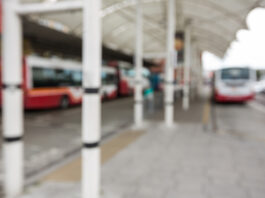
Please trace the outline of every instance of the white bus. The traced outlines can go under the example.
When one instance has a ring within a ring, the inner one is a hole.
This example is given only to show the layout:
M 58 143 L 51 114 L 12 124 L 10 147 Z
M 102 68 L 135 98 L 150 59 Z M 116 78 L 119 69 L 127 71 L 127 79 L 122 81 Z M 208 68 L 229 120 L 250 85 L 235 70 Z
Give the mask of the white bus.
M 256 72 L 253 70 L 247 67 L 230 67 L 228 68 L 224 68 L 216 71 L 214 77 L 214 100 L 217 102 L 244 102 L 253 99 L 255 95 L 254 88 L 254 84 L 256 80 Z

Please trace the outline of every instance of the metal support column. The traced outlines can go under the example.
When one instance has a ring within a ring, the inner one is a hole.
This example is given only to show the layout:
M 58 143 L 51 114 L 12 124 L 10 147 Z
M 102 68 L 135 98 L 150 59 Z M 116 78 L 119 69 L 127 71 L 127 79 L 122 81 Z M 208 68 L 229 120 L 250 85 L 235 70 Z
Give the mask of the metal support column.
M 198 90 L 200 90 L 201 80 L 201 71 L 199 61 L 199 55 L 197 45 L 198 44 L 194 43 L 194 53 L 193 53 L 194 64 L 196 71 L 195 69 L 196 75 L 196 96 L 199 96 L 200 91 Z
M 197 61 L 199 69 L 199 79 L 198 92 L 200 96 L 201 96 L 201 95 L 203 88 L 203 67 L 201 57 L 201 53 L 197 48 Z
M 24 178 L 23 164 L 24 152 L 24 145 L 22 140 L 24 129 L 23 101 L 22 76 L 22 27 L 20 17 L 17 15 L 15 10 L 19 4 L 19 0 L 2 0 L 3 22 L 2 46 L 3 80 L 3 120 L 3 150 L 4 186 L 5 196 L 9 198 L 16 197 L 23 192 Z
M 191 45 L 191 70 L 192 74 L 190 78 L 191 84 L 191 90 L 192 88 L 190 95 L 192 99 L 196 98 L 197 94 L 197 89 L 199 81 L 198 74 L 199 73 L 198 68 L 199 70 L 197 60 L 196 42 L 194 40 Z
M 190 102 L 193 98 L 194 100 L 194 82 L 196 79 L 195 71 L 194 62 L 194 44 L 195 43 L 191 42 L 190 51 L 190 74 L 189 81 L 190 79 L 189 88 L 189 100 Z
M 165 73 L 165 124 L 169 127 L 173 125 L 174 121 L 174 68 L 175 58 L 177 57 L 173 57 L 176 55 L 174 47 L 175 35 L 175 25 L 176 21 L 175 16 L 176 18 L 175 4 L 175 0 L 168 0 L 168 16 L 167 42 L 167 55 Z
M 184 79 L 183 96 L 183 108 L 184 110 L 188 110 L 190 106 L 190 76 L 191 58 L 191 36 L 190 25 L 187 25 L 185 28 L 185 47 L 184 62 L 185 60 L 184 67 Z
M 135 72 L 136 70 L 135 79 L 135 87 L 134 98 L 135 102 L 134 109 L 134 120 L 136 127 L 140 127 L 143 123 L 143 97 L 142 93 L 143 89 L 142 84 L 142 78 L 143 58 L 143 15 L 142 4 L 142 0 L 137 0 L 136 11 L 136 36 L 135 57 Z
M 83 3 L 83 85 L 84 91 L 82 109 L 82 138 L 83 142 L 82 157 L 82 198 L 98 198 L 100 194 L 100 152 L 101 122 L 101 98 L 100 94 L 101 78 L 101 45 L 102 41 L 101 36 L 101 19 L 100 15 L 101 7 L 101 0 L 85 0 Z

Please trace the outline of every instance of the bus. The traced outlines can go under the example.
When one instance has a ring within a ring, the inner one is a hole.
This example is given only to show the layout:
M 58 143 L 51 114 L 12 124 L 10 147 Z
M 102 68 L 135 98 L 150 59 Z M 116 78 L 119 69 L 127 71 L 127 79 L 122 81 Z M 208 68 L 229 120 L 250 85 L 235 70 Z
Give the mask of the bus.
M 127 62 L 121 61 L 112 61 L 108 63 L 108 64 L 115 68 L 116 68 L 118 79 L 117 83 L 118 91 L 118 96 L 129 96 L 133 94 L 134 93 L 135 79 L 135 70 L 132 64 Z M 150 70 L 144 67 L 142 73 L 142 83 L 143 89 L 146 89 L 150 87 Z
M 135 81 L 135 77 L 136 73 L 135 68 L 130 68 L 132 69 L 126 70 L 126 76 L 125 74 L 128 83 L 129 89 L 132 93 L 134 91 L 135 85 L 136 84 Z M 147 68 L 143 67 L 142 72 L 142 82 L 141 80 L 143 90 L 148 89 L 151 87 L 150 78 L 149 80 L 150 76 L 150 72 Z
M 130 86 L 128 77 L 128 73 L 130 69 L 132 69 L 133 66 L 130 63 L 122 61 L 118 61 L 116 66 L 118 78 L 119 79 L 118 86 L 118 94 L 121 96 L 129 96 L 133 94 L 133 90 Z
M 23 61 L 23 82 L 22 86 L 24 91 L 24 105 L 25 109 L 43 109 L 59 107 L 62 108 L 66 108 L 70 106 L 80 104 L 82 100 L 83 89 L 82 88 L 82 66 L 80 62 L 76 61 L 68 60 L 64 60 L 57 58 L 45 58 L 31 55 L 25 57 Z M 102 80 L 101 95 L 103 99 L 111 99 L 116 98 L 117 94 L 117 77 L 115 69 L 107 66 L 102 66 Z M 2 100 L 0 102 L 2 105 Z M 2 99 L 2 95 L 0 98 Z
M 243 102 L 251 100 L 255 97 L 254 86 L 254 84 L 256 80 L 256 72 L 253 70 L 247 67 L 230 67 L 228 68 L 224 68 L 216 71 L 214 75 L 214 92 L 213 96 L 215 101 L 218 102 Z

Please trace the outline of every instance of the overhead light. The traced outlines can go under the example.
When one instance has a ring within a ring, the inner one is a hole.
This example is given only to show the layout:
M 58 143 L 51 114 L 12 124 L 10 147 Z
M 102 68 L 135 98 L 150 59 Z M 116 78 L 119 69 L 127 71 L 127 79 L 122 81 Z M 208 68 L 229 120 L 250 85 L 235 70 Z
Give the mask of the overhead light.
M 56 0 L 45 0 L 45 2 L 50 3 L 54 3 L 58 1 Z

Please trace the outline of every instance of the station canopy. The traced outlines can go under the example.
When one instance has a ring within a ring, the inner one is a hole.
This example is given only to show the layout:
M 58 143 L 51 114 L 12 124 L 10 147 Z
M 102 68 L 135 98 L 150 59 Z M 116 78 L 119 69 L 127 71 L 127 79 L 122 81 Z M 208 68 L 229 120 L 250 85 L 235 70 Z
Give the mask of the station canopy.
M 184 30 L 185 24 L 189 23 L 191 25 L 192 39 L 196 44 L 200 51 L 208 51 L 220 57 L 224 55 L 231 42 L 236 39 L 236 34 L 239 29 L 247 29 L 246 18 L 250 11 L 255 8 L 264 6 L 265 0 L 176 0 L 176 17 L 178 30 Z M 112 49 L 121 51 L 127 54 L 133 54 L 135 47 L 135 10 L 136 0 L 102 0 L 102 26 L 103 30 L 102 35 L 104 45 Z M 164 53 L 166 49 L 167 23 L 167 0 L 142 0 L 144 15 L 144 53 Z M 64 12 L 34 15 L 29 16 L 32 19 L 70 34 L 81 37 L 82 33 L 82 15 L 81 11 L 73 11 L 69 12 Z M 72 0 L 20 0 L 24 3 L 49 3 L 51 4 L 64 1 L 74 1 Z

